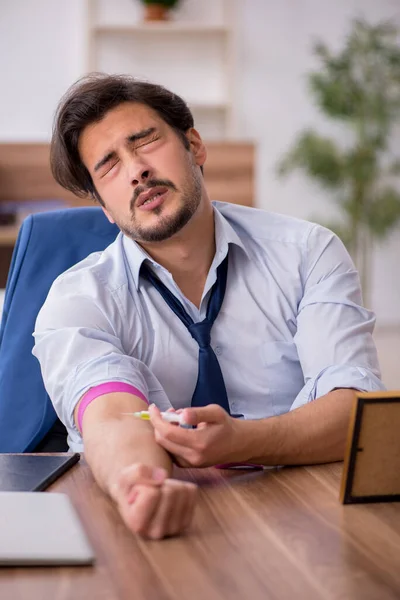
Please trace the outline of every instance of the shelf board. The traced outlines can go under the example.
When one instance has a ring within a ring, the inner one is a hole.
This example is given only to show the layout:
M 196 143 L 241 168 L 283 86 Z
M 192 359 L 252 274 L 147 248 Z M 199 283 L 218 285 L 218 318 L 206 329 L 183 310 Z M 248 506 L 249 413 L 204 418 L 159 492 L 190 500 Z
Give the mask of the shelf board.
M 99 24 L 92 27 L 92 32 L 96 34 L 153 34 L 157 33 L 188 34 L 200 34 L 204 35 L 211 34 L 227 34 L 229 30 L 225 25 L 201 24 L 188 22 L 170 21 L 164 22 L 146 22 L 128 25 L 123 24 L 107 25 L 103 25 Z
M 0 246 L 13 246 L 16 241 L 20 227 L 15 225 L 5 225 L 0 227 Z
M 191 110 L 221 110 L 219 111 L 229 110 L 231 107 L 231 103 L 222 101 L 214 102 L 202 102 L 196 101 L 192 102 L 186 98 L 185 100 Z

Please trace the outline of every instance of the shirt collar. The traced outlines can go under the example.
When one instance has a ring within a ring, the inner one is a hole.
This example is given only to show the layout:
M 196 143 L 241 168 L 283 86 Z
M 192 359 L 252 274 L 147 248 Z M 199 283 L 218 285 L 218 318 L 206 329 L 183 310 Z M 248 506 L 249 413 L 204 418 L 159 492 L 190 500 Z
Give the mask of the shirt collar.
M 240 247 L 249 258 L 248 252 L 239 236 L 233 227 L 222 213 L 213 204 L 214 214 L 215 233 L 216 245 L 216 256 L 219 252 L 223 255 L 220 263 L 226 255 L 229 246 L 232 245 Z
M 227 254 L 230 245 L 241 247 L 248 257 L 248 253 L 242 241 L 232 226 L 222 214 L 218 210 L 215 206 L 213 206 L 214 212 L 215 235 L 216 243 L 216 252 L 213 263 L 214 268 L 218 267 Z M 125 235 L 122 235 L 124 250 L 136 289 L 139 289 L 139 276 L 141 265 L 147 258 L 156 269 L 164 269 L 160 264 L 153 260 L 149 254 L 136 242 L 132 240 Z

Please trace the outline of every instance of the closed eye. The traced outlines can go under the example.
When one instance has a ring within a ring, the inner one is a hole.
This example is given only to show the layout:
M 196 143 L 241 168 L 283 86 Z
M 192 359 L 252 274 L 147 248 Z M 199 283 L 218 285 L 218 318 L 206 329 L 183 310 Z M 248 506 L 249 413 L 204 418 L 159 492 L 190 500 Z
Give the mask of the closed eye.
M 156 141 L 160 138 L 159 137 L 155 137 L 139 145 L 136 145 L 135 149 L 136 149 L 147 146 Z
M 117 165 L 119 161 L 117 161 L 109 165 L 108 166 L 108 167 L 103 173 L 100 178 L 102 178 L 112 171 L 116 165 Z

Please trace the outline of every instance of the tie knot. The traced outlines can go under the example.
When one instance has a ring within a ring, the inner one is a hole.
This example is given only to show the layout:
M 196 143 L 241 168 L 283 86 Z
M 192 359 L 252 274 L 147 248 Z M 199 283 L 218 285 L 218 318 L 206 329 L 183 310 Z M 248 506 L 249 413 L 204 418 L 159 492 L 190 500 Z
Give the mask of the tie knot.
M 200 348 L 205 348 L 210 346 L 211 338 L 210 334 L 211 330 L 212 324 L 208 319 L 204 319 L 202 322 L 194 323 L 189 326 L 188 329 L 192 336 L 197 342 Z

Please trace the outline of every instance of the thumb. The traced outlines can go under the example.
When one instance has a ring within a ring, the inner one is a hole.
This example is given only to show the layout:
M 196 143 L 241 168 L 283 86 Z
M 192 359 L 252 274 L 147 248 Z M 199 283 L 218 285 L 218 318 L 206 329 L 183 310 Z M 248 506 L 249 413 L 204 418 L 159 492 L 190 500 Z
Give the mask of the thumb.
M 200 423 L 219 423 L 223 421 L 227 415 L 226 411 L 220 406 L 216 404 L 211 404 L 203 407 L 189 408 L 185 408 L 182 412 L 182 418 L 185 424 L 196 426 Z
M 127 476 L 131 483 L 140 484 L 148 484 L 158 485 L 162 484 L 167 477 L 167 471 L 161 467 L 157 467 L 146 464 L 135 464 L 127 467 Z
M 120 472 L 115 482 L 110 487 L 111 496 L 115 498 L 121 494 L 127 494 L 135 485 L 140 484 L 156 486 L 161 486 L 168 476 L 167 472 L 164 468 L 151 466 L 144 464 L 136 463 L 123 468 Z

